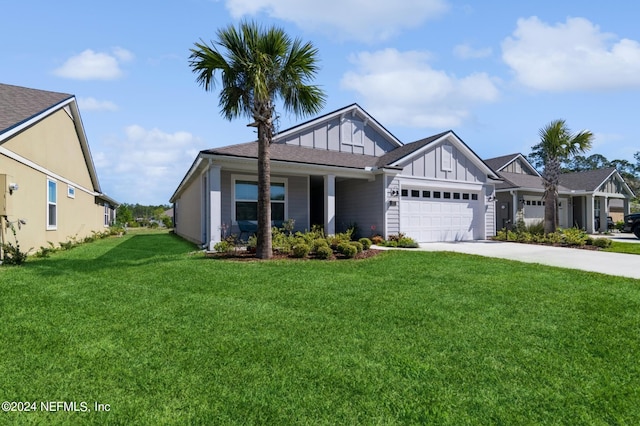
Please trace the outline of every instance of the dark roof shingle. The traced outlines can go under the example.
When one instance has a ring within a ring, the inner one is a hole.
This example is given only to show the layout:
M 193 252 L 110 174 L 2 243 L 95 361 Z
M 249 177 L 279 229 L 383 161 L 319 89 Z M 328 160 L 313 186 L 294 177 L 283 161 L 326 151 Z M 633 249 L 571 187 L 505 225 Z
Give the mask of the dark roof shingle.
M 12 128 L 17 126 L 53 106 L 72 97 L 73 95 L 27 88 L 0 83 L 0 134 L 4 133 Z

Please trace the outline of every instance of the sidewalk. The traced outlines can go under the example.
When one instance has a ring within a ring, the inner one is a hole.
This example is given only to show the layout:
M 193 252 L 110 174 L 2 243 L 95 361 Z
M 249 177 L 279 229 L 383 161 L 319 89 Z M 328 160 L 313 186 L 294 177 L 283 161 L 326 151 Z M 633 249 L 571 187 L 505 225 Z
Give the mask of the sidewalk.
M 457 242 L 437 242 L 420 244 L 419 250 L 428 251 L 449 251 L 518 261 L 595 272 L 611 275 L 640 279 L 640 256 L 631 254 L 612 253 L 608 252 L 569 248 L 486 240 L 479 241 Z

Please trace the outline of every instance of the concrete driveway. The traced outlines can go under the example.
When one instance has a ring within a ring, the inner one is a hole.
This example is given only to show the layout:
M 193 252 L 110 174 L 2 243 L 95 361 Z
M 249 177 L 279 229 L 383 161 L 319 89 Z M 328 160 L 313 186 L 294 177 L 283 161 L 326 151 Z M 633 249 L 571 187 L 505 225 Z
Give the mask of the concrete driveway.
M 601 273 L 611 275 L 640 279 L 640 255 L 613 253 L 599 251 L 527 244 L 483 240 L 481 241 L 457 242 L 448 243 L 442 242 L 420 244 L 420 250 L 429 251 L 449 251 L 518 261 Z M 640 242 L 633 234 L 613 234 L 610 238 L 621 237 L 626 242 L 633 242 L 625 240 L 623 236 L 631 235 L 635 241 Z

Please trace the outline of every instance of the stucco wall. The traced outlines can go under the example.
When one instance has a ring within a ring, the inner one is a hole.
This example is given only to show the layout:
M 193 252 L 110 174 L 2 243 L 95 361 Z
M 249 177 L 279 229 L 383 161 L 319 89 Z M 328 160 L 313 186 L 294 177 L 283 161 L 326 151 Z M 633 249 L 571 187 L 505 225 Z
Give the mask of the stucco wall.
M 180 197 L 175 203 L 174 216 L 176 222 L 174 229 L 177 235 L 197 244 L 204 244 L 202 232 L 202 220 L 203 186 L 202 178 L 200 177 L 195 179 L 185 188 Z

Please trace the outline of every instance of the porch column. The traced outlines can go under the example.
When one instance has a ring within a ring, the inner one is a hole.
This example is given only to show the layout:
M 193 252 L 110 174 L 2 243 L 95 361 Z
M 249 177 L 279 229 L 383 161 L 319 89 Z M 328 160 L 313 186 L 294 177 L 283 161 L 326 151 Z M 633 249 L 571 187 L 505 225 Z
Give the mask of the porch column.
M 209 168 L 207 181 L 208 185 L 207 191 L 209 196 L 207 197 L 209 202 L 207 207 L 209 220 L 208 223 L 207 235 L 209 240 L 209 250 L 213 250 L 213 247 L 216 243 L 221 241 L 221 229 L 222 225 L 221 210 L 221 167 L 217 165 L 211 165 Z
M 593 195 L 587 195 L 585 198 L 586 204 L 585 208 L 586 212 L 586 221 L 585 228 L 587 233 L 592 234 L 594 233 L 595 223 L 595 217 L 594 212 L 595 208 L 594 197 Z
M 336 230 L 335 221 L 335 175 L 324 175 L 324 185 L 325 201 L 324 206 L 325 234 L 330 235 L 335 234 Z
M 623 215 L 625 216 L 630 214 L 630 199 L 628 198 L 624 198 L 623 203 Z
M 609 215 L 609 199 L 607 196 L 603 196 L 602 198 L 601 196 L 600 209 L 600 231 L 603 232 L 607 232 L 608 230 L 607 222 L 607 218 Z

